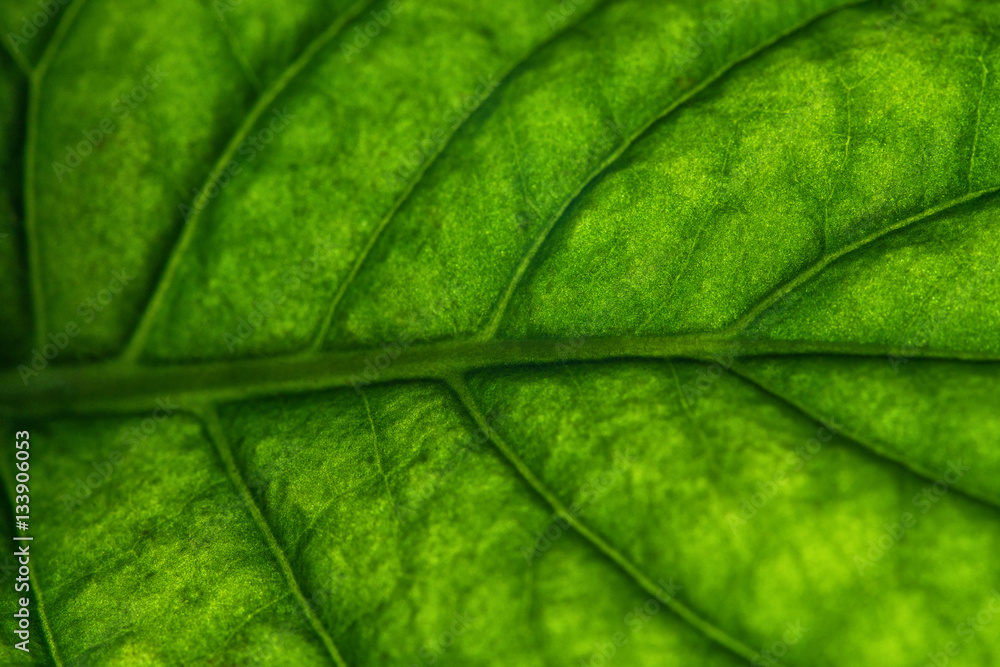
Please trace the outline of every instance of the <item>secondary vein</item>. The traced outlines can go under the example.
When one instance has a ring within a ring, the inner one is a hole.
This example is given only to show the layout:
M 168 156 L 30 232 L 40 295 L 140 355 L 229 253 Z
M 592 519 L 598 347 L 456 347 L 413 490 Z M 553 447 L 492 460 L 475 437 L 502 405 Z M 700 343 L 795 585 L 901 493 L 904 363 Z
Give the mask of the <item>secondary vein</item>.
M 215 445 L 234 487 L 264 538 L 287 582 L 303 613 L 335 663 L 339 667 L 346 667 L 346 663 L 326 629 L 304 596 L 288 559 L 244 481 L 232 453 L 229 443 L 214 406 L 205 406 L 198 411 L 210 438 Z
M 37 564 L 37 553 L 29 573 L 30 590 L 35 599 L 39 619 L 41 623 L 46 646 L 52 658 L 53 663 L 58 667 L 62 667 L 63 664 L 44 606 L 42 589 L 38 581 Z M 14 479 L 14 471 L 5 461 L 1 461 L 0 466 L 0 485 L 4 490 L 5 503 L 3 509 L 13 521 L 13 503 L 14 497 L 13 488 L 9 488 L 9 481 Z M 29 545 L 34 543 L 28 541 Z
M 29 80 L 29 98 L 25 124 L 26 136 L 23 169 L 24 173 L 23 186 L 25 236 L 27 248 L 32 308 L 34 317 L 34 332 L 37 345 L 41 348 L 46 342 L 45 337 L 48 332 L 47 315 L 42 277 L 40 240 L 38 231 L 35 174 L 37 149 L 40 100 L 43 82 L 55 57 L 86 3 L 85 0 L 77 0 L 66 9 Z
M 319 329 L 310 346 L 308 351 L 316 351 L 321 349 L 332 325 L 334 317 L 349 288 L 364 265 L 378 240 L 399 211 L 409 199 L 428 171 L 438 160 L 461 129 L 483 104 L 506 85 L 512 74 L 537 54 L 588 16 L 604 3 L 599 1 L 590 9 L 565 25 L 563 29 L 554 33 L 547 39 L 541 42 L 524 56 L 513 63 L 500 77 L 498 85 L 481 100 L 474 111 L 466 116 L 462 120 L 440 144 L 435 152 L 417 171 L 391 207 L 368 238 L 361 252 L 355 260 L 347 276 L 340 284 L 329 306 Z
M 14 47 L 8 39 L 2 39 L 6 52 L 24 76 L 30 81 L 33 75 L 31 64 L 18 48 Z
M 717 70 L 648 120 L 628 137 L 567 196 L 560 207 L 550 219 L 522 258 L 488 318 L 486 325 L 479 334 L 479 338 L 486 339 L 494 337 L 503 319 L 510 301 L 541 248 L 569 207 L 579 196 L 586 187 L 611 168 L 634 143 L 652 128 L 713 84 L 734 68 L 752 59 L 781 41 L 804 29 L 810 25 L 830 15 L 870 0 L 858 0 L 827 10 L 809 18 L 768 40 L 761 43 Z
M 125 361 L 134 362 L 142 352 L 157 316 L 164 303 L 167 293 L 185 255 L 193 240 L 202 212 L 206 207 L 210 198 L 211 187 L 219 178 L 240 146 L 263 114 L 274 101 L 303 70 L 310 64 L 315 56 L 342 31 L 344 27 L 368 6 L 367 0 L 356 3 L 313 40 L 309 45 L 264 92 L 258 99 L 219 157 L 191 206 L 192 212 L 185 222 L 179 238 L 171 253 L 166 266 L 131 338 L 120 357 Z
M 595 548 L 611 561 L 645 591 L 669 608 L 683 620 L 710 639 L 743 659 L 752 660 L 757 653 L 745 644 L 703 618 L 693 610 L 672 597 L 662 595 L 658 586 L 636 565 L 577 517 L 534 473 L 492 427 L 479 408 L 463 378 L 458 374 L 447 377 L 447 381 L 479 428 L 483 430 L 529 486 L 565 521 Z
M 902 468 L 912 475 L 932 483 L 939 481 L 942 473 L 932 471 L 918 464 L 910 461 L 848 428 L 841 428 L 834 434 L 860 449 Z M 728 369 L 735 375 L 758 390 L 787 406 L 817 424 L 824 424 L 823 417 L 815 411 L 758 378 L 747 368 L 735 363 Z M 952 486 L 955 493 L 999 511 L 1000 504 L 994 499 L 963 486 Z
M 741 317 L 725 329 L 724 333 L 735 334 L 742 332 L 764 312 L 802 285 L 808 282 L 822 272 L 826 267 L 845 256 L 857 251 L 890 234 L 904 229 L 948 210 L 995 193 L 1000 191 L 999 186 L 964 195 L 904 219 L 875 232 L 824 256 L 801 271 L 788 281 L 771 292 L 752 307 Z

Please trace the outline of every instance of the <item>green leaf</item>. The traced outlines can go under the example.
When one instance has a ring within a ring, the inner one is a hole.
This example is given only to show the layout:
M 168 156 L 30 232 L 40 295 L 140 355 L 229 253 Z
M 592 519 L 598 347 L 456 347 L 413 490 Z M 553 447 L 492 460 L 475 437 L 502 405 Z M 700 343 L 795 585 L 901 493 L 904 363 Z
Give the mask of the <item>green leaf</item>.
M 5 630 L 3 664 L 418 665 L 993 665 L 1000 659 L 999 462 L 1000 200 L 1000 7 L 972 0 L 886 2 L 741 0 L 335 2 L 54 0 L 52 14 L 26 44 L 10 37 L 40 5 L 10 1 L 0 12 L 7 50 L 0 62 L 0 305 L 4 442 L 30 430 L 31 653 L 18 651 Z M 2 534 L 15 535 L 14 448 L 4 445 Z M 14 571 L 0 555 L 3 618 L 12 619 Z

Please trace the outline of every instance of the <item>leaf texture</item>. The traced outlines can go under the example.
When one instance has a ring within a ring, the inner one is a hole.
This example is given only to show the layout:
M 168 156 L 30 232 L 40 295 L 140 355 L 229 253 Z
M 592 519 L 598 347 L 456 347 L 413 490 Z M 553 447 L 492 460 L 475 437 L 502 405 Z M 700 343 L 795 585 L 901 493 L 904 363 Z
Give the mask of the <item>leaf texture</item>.
M 302 2 L 291 8 L 264 0 L 152 2 L 53 1 L 51 15 L 25 43 L 10 37 L 38 7 L 13 1 L 0 10 L 8 51 L 0 62 L 0 309 L 5 367 L 0 383 L 5 431 L 32 431 L 33 634 L 30 654 L 0 647 L 4 664 L 417 665 L 840 665 L 995 664 L 1000 657 L 998 541 L 1000 254 L 1000 8 L 972 0 L 892 2 L 729 0 Z M 4 455 L 4 535 L 13 533 L 13 456 Z

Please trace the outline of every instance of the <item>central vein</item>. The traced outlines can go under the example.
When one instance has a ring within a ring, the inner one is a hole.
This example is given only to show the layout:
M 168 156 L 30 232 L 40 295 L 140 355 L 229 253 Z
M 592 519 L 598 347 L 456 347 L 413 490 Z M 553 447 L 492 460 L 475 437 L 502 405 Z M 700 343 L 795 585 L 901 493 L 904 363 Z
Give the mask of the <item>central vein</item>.
M 26 415 L 104 412 L 144 412 L 155 407 L 157 399 L 169 398 L 184 405 L 238 400 L 256 397 L 345 387 L 362 388 L 393 381 L 425 379 L 443 380 L 456 375 L 493 367 L 631 359 L 662 359 L 681 358 L 730 365 L 736 357 L 811 355 L 884 356 L 988 362 L 1000 361 L 998 353 L 826 342 L 749 340 L 710 334 L 663 337 L 572 338 L 523 341 L 512 340 L 462 341 L 386 346 L 359 350 L 167 365 L 140 365 L 118 361 L 66 367 L 50 367 L 24 381 L 16 368 L 0 374 L 0 403 Z

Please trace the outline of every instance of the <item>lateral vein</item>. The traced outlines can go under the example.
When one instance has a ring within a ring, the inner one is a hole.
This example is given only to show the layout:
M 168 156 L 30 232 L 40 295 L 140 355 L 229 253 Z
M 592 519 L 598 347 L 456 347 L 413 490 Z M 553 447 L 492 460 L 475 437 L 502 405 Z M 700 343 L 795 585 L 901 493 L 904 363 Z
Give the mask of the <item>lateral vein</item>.
M 235 460 L 226 435 L 218 417 L 217 411 L 213 405 L 206 405 L 198 411 L 210 438 L 214 443 L 231 481 L 237 492 L 261 533 L 285 578 L 288 585 L 313 629 L 338 667 L 346 667 L 346 663 L 326 629 L 304 596 L 289 561 L 243 479 Z
M 192 211 L 183 225 L 180 236 L 171 253 L 153 293 L 129 341 L 121 355 L 122 361 L 134 363 L 141 354 L 173 280 L 193 240 L 202 212 L 206 207 L 210 198 L 211 187 L 219 178 L 244 140 L 267 109 L 288 86 L 312 61 L 317 54 L 341 32 L 343 28 L 368 6 L 367 0 L 357 2 L 311 42 L 308 46 L 260 96 L 219 157 L 192 203 Z
M 62 667 L 63 663 L 44 606 L 42 589 L 38 581 L 37 566 L 37 555 L 31 562 L 31 568 L 28 576 L 31 589 L 35 598 L 38 616 L 41 623 L 46 646 L 56 667 Z M 0 463 L 0 487 L 4 487 L 4 497 L 5 501 L 3 509 L 13 520 L 13 504 L 14 496 L 12 488 L 8 488 L 9 480 L 14 480 L 13 470 L 5 461 Z
M 921 212 L 911 217 L 900 220 L 889 226 L 843 247 L 837 251 L 824 256 L 769 293 L 722 332 L 726 334 L 735 335 L 742 332 L 768 309 L 804 284 L 812 280 L 830 265 L 843 257 L 862 249 L 874 242 L 944 212 L 970 202 L 1000 192 L 1000 185 L 964 195 Z
M 653 596 L 683 620 L 705 636 L 743 659 L 752 661 L 757 652 L 703 618 L 691 608 L 672 597 L 661 595 L 659 587 L 635 564 L 578 518 L 534 473 L 492 427 L 481 411 L 462 377 L 456 374 L 446 380 L 472 418 L 525 481 L 551 508 L 579 534 L 636 583 L 645 592 Z
M 332 325 L 334 317 L 349 288 L 364 265 L 378 240 L 399 211 L 409 199 L 426 174 L 448 147 L 454 138 L 480 107 L 498 91 L 504 87 L 513 73 L 530 59 L 595 11 L 600 6 L 607 3 L 598 2 L 591 8 L 541 42 L 524 56 L 516 61 L 500 75 L 498 85 L 486 95 L 473 112 L 464 117 L 461 121 L 440 144 L 435 152 L 411 177 L 409 182 L 367 240 L 365 245 L 353 264 L 350 271 L 335 293 L 318 331 L 309 348 L 313 352 L 321 349 Z
M 46 343 L 45 337 L 48 332 L 47 315 L 42 277 L 40 240 L 38 231 L 35 174 L 37 151 L 39 112 L 42 84 L 55 57 L 86 3 L 86 0 L 76 0 L 66 9 L 29 80 L 29 95 L 25 126 L 26 133 L 23 168 L 24 223 L 30 281 L 31 300 L 34 319 L 34 332 L 36 344 L 40 347 Z
M 871 0 L 857 0 L 819 13 L 797 24 L 769 40 L 765 41 L 718 69 L 651 118 L 628 137 L 600 164 L 592 171 L 574 191 L 570 193 L 536 238 L 515 269 L 514 273 L 494 307 L 485 327 L 480 331 L 479 338 L 486 339 L 494 337 L 503 319 L 511 298 L 546 240 L 551 234 L 570 206 L 579 196 L 587 186 L 612 167 L 632 145 L 652 128 L 713 84 L 734 68 L 751 60 L 780 42 L 820 20 L 843 10 Z
M 20 50 L 13 46 L 8 39 L 3 39 L 3 43 L 5 47 L 5 51 L 24 76 L 30 81 L 33 75 L 32 67 L 30 63 Z
M 942 473 L 937 473 L 910 461 L 878 444 L 870 441 L 859 433 L 848 428 L 841 427 L 835 434 L 858 448 L 899 467 L 916 477 L 932 483 L 939 481 Z M 798 413 L 818 424 L 824 424 L 823 416 L 756 377 L 748 369 L 741 367 L 740 363 L 735 363 L 728 369 L 735 375 L 758 390 L 788 406 Z M 996 510 L 1000 510 L 1000 503 L 995 499 L 976 491 L 958 486 L 953 486 L 955 492 L 967 498 Z

